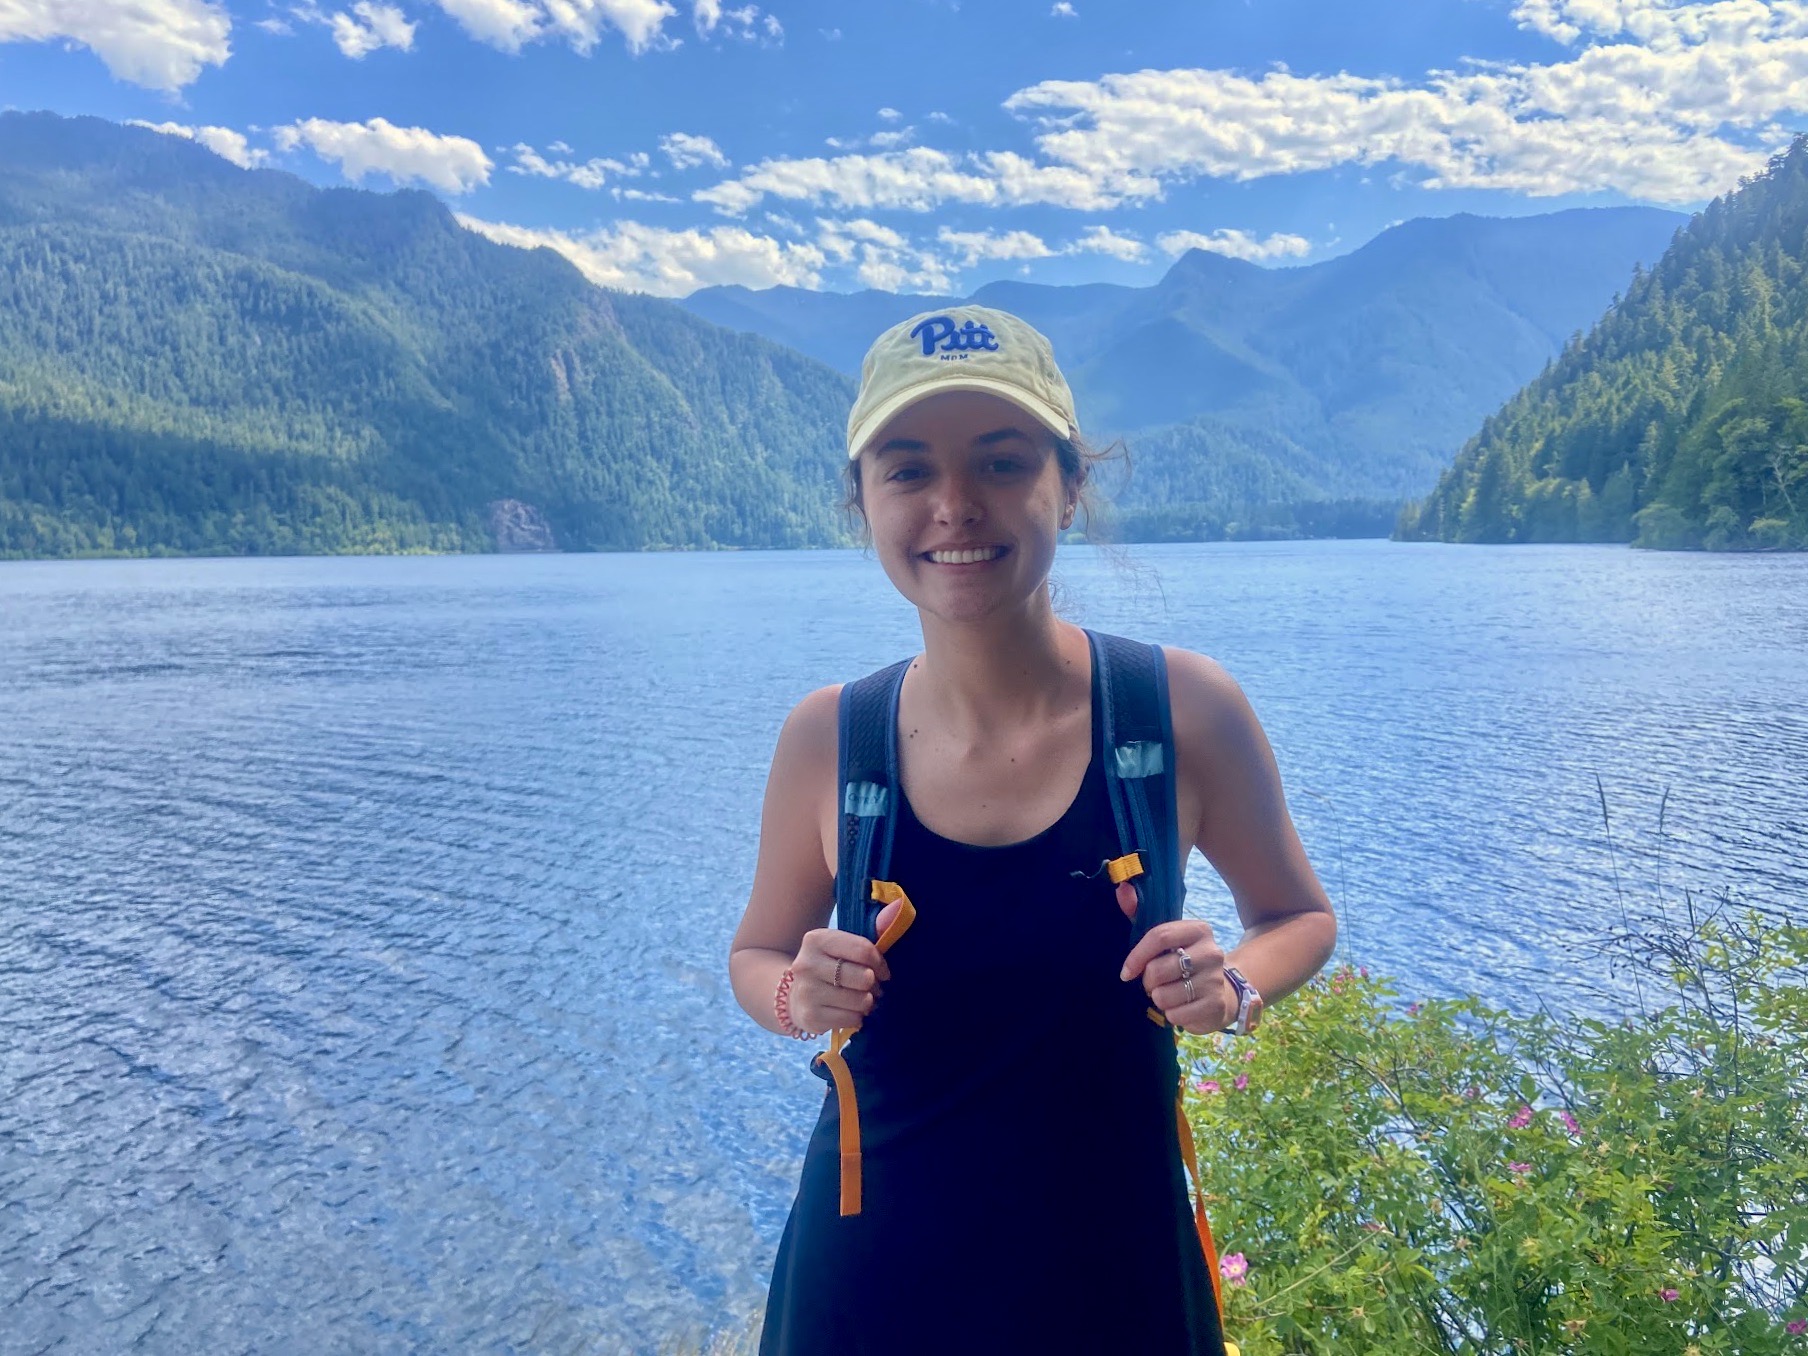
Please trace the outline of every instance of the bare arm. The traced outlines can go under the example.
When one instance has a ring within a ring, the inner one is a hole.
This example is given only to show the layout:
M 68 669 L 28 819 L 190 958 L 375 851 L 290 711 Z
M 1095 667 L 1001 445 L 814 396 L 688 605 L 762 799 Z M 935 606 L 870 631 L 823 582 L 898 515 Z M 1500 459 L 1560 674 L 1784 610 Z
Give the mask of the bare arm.
M 1307 858 L 1286 804 L 1275 756 L 1259 721 L 1237 682 L 1215 660 L 1187 651 L 1167 648 L 1179 778 L 1188 785 L 1181 801 L 1201 807 L 1196 824 L 1180 824 L 1182 839 L 1198 846 L 1232 891 L 1244 929 L 1240 942 L 1224 959 L 1246 974 L 1269 1004 L 1304 985 L 1334 953 L 1337 925 L 1330 900 Z
M 833 905 L 834 872 L 826 856 L 823 824 L 836 787 L 838 686 L 813 691 L 790 713 L 781 729 L 765 792 L 757 862 L 748 905 L 731 944 L 728 967 L 737 1002 L 763 1027 L 780 1032 L 772 1001 L 780 976 L 791 967 L 795 976 L 789 1004 L 794 1021 L 810 1031 L 857 1025 L 872 1008 L 889 970 L 877 949 L 867 938 L 826 928 Z M 833 984 L 839 958 L 841 986 Z

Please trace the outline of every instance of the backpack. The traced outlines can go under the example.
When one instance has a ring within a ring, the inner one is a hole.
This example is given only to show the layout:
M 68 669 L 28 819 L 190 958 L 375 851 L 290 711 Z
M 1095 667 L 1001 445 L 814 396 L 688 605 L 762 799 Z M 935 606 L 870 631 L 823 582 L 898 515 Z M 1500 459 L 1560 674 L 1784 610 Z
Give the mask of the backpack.
M 1160 647 L 1086 629 L 1101 696 L 1094 751 L 1104 768 L 1120 854 L 1106 865 L 1123 904 L 1130 903 L 1123 891 L 1133 891 L 1132 946 L 1157 924 L 1181 918 L 1185 888 L 1178 848 L 1174 746 L 1165 657 Z M 873 939 L 882 953 L 906 931 L 916 915 L 912 902 L 890 876 L 899 782 L 897 737 L 899 698 L 908 658 L 845 685 L 840 692 L 837 790 L 840 818 L 837 846 L 835 927 Z M 829 1048 L 814 1055 L 811 1069 L 835 1085 L 840 1111 L 840 1214 L 860 1214 L 860 1136 L 854 1085 L 843 1052 L 856 1027 L 832 1031 Z M 1222 1328 L 1223 1310 L 1217 1251 L 1205 1212 L 1195 1146 L 1181 1100 L 1175 1111 L 1182 1154 L 1195 1188 L 1194 1214 Z M 903 905 L 885 933 L 874 937 L 878 912 L 896 900 Z M 1150 1019 L 1166 1026 L 1164 1014 L 1150 1005 Z

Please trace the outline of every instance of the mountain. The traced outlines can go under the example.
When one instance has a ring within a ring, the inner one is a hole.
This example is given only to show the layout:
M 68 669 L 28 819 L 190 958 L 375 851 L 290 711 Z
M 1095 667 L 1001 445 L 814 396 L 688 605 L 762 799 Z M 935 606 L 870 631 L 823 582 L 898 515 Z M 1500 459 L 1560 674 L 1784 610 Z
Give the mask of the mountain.
M 1124 436 L 1135 468 L 1119 497 L 1133 510 L 1245 516 L 1264 505 L 1350 495 L 1395 502 L 1426 490 L 1476 425 L 1605 310 L 1639 261 L 1656 260 L 1686 216 L 1629 206 L 1496 220 L 1466 214 L 1400 223 L 1349 254 L 1308 266 L 1272 269 L 1200 250 L 1186 253 L 1150 288 L 991 283 L 969 299 L 1019 314 L 1047 334 L 1073 386 L 1083 427 L 1098 441 Z M 889 323 L 951 302 L 945 297 L 725 287 L 697 291 L 682 304 L 719 324 L 764 335 L 853 374 L 870 341 Z
M 1396 535 L 1404 538 L 1484 542 L 1608 541 L 1663 548 L 1749 549 L 1808 548 L 1808 137 L 1800 137 L 1765 170 L 1696 215 L 1648 273 L 1642 269 L 1588 335 L 1576 337 L 1540 375 L 1484 422 L 1428 496 L 1402 513 Z
M 816 545 L 839 542 L 838 480 L 850 380 L 770 341 L 712 326 L 669 302 L 599 290 L 553 251 L 505 248 L 462 228 L 432 194 L 315 188 L 284 172 L 243 170 L 180 138 L 92 118 L 0 113 L 0 556 Z

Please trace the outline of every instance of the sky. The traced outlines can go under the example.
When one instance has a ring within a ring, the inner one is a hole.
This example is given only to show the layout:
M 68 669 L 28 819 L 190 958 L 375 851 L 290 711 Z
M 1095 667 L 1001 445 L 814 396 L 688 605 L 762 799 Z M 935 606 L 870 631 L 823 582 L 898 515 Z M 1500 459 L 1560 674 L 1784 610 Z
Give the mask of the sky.
M 674 297 L 716 283 L 964 294 L 993 279 L 1150 284 L 1189 247 L 1284 268 L 1349 252 L 1395 221 L 1463 212 L 1502 216 L 1635 202 L 1693 211 L 1757 171 L 1808 122 L 1808 0 L 864 0 L 347 0 L 0 0 L 0 107 L 95 115 L 191 138 L 244 167 L 286 170 L 319 185 L 427 189 L 470 227 L 504 243 L 556 247 L 597 283 Z

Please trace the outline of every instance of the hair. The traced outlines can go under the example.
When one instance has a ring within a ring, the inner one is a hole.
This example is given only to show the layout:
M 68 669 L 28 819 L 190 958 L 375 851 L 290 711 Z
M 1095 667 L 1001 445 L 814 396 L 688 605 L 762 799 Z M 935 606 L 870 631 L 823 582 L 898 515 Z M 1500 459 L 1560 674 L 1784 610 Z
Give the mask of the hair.
M 1053 442 L 1064 485 L 1075 493 L 1078 507 L 1076 518 L 1083 539 L 1089 544 L 1101 547 L 1113 547 L 1105 527 L 1094 479 L 1097 470 L 1108 463 L 1123 461 L 1127 480 L 1129 467 L 1129 450 L 1121 439 L 1103 449 L 1096 449 L 1082 438 L 1056 437 Z M 843 461 L 843 496 L 841 506 L 845 518 L 865 549 L 871 546 L 871 530 L 864 511 L 863 492 L 859 458 L 849 458 Z

